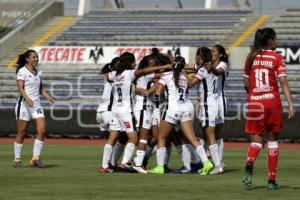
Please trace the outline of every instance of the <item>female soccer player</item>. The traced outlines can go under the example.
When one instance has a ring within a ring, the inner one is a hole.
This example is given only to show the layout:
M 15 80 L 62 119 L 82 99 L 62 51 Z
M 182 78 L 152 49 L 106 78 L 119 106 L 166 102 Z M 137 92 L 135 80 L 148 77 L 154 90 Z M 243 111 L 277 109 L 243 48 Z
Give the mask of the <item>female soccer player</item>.
M 124 155 L 120 166 L 119 167 L 123 169 L 132 168 L 127 166 L 127 164 L 132 156 L 138 139 L 136 129 L 135 119 L 133 114 L 132 103 L 133 103 L 131 98 L 132 92 L 132 82 L 137 78 L 143 75 L 151 73 L 160 70 L 168 69 L 172 67 L 171 65 L 168 65 L 160 67 L 151 67 L 143 69 L 137 70 L 134 69 L 136 63 L 134 55 L 130 53 L 126 52 L 120 56 L 120 61 L 116 67 L 116 71 L 112 72 L 108 74 L 108 80 L 113 81 L 114 93 L 114 98 L 112 110 L 113 118 L 110 124 L 110 133 L 108 141 L 104 148 L 102 166 L 99 172 L 105 173 L 109 173 L 113 172 L 108 165 L 112 152 L 112 148 L 115 144 L 121 130 L 126 131 L 128 138 L 128 142 L 125 148 Z
M 187 94 L 188 88 L 188 78 L 181 72 L 185 66 L 184 58 L 180 57 L 175 59 L 176 62 L 173 70 L 163 73 L 160 80 L 160 84 L 155 94 L 159 94 L 164 88 L 166 91 L 166 106 L 164 112 L 162 113 L 161 120 L 159 128 L 158 143 L 158 148 L 156 152 L 157 160 L 157 165 L 158 166 L 148 171 L 151 173 L 161 174 L 165 173 L 164 166 L 164 162 L 166 151 L 166 140 L 175 125 L 179 122 L 182 132 L 189 141 L 193 145 L 197 152 L 197 153 L 204 165 L 204 168 L 202 174 L 207 175 L 209 171 L 214 167 L 207 158 L 206 154 L 202 145 L 200 145 L 195 135 L 193 125 L 194 112 L 194 108 L 192 103 L 189 99 Z
M 251 143 L 248 149 L 246 166 L 245 169 L 245 174 L 242 181 L 245 186 L 251 186 L 252 180 L 253 168 L 255 161 L 261 150 L 264 138 L 267 138 L 268 154 L 268 183 L 267 188 L 271 190 L 281 189 L 276 182 L 276 174 L 279 154 L 278 143 L 278 136 L 282 128 L 282 115 L 283 111 L 277 82 L 277 76 L 288 103 L 288 119 L 291 120 L 294 116 L 292 100 L 286 76 L 286 69 L 283 57 L 275 52 L 277 41 L 275 30 L 271 28 L 263 28 L 256 31 L 253 48 L 247 58 L 244 71 L 245 72 L 244 77 L 245 88 L 248 94 L 248 108 L 245 128 L 245 132 L 250 134 Z
M 30 161 L 30 165 L 34 167 L 43 168 L 47 166 L 41 161 L 40 156 L 44 143 L 44 136 L 46 129 L 46 123 L 44 113 L 40 101 L 40 95 L 44 96 L 47 100 L 50 105 L 55 101 L 51 98 L 43 87 L 42 80 L 42 71 L 37 69 L 37 65 L 39 60 L 37 52 L 33 50 L 28 50 L 19 56 L 17 63 L 18 64 L 16 70 L 17 78 L 17 84 L 18 90 L 20 94 L 15 108 L 17 132 L 16 139 L 14 143 L 14 157 L 15 157 L 13 166 L 17 168 L 22 167 L 21 158 L 21 153 L 23 145 L 23 141 L 27 131 L 29 124 L 30 120 L 33 119 L 35 123 L 37 132 L 36 138 L 34 142 L 33 152 L 33 156 Z
M 223 173 L 223 169 L 221 165 L 220 160 L 217 141 L 216 140 L 215 128 L 217 119 L 218 111 L 217 104 L 218 106 L 217 99 L 217 90 L 216 92 L 217 84 L 217 77 L 212 73 L 207 71 L 208 67 L 210 64 L 212 56 L 211 50 L 205 47 L 197 49 L 196 56 L 196 63 L 200 68 L 195 76 L 192 80 L 189 80 L 189 87 L 193 87 L 196 84 L 200 82 L 199 93 L 200 91 L 200 106 L 199 119 L 201 122 L 203 129 L 208 141 L 210 154 L 214 163 L 214 169 L 209 174 L 218 174 Z
M 228 62 L 228 56 L 223 46 L 217 44 L 213 46 L 212 51 L 212 65 L 210 65 L 209 70 L 210 71 L 216 76 L 217 76 L 217 90 L 216 88 L 217 97 L 218 113 L 216 121 L 216 128 L 215 126 L 219 155 L 220 159 L 222 168 L 224 169 L 225 165 L 223 159 L 224 146 L 223 139 L 223 126 L 224 124 L 227 107 L 227 103 L 224 91 L 225 82 L 227 77 L 229 73 Z

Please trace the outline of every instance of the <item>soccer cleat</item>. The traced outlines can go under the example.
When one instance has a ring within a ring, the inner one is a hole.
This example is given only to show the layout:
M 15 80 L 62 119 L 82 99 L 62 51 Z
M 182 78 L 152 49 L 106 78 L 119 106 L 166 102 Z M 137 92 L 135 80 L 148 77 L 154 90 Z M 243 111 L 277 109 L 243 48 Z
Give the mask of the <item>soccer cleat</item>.
M 42 168 L 46 168 L 46 165 L 43 163 L 42 162 L 40 159 L 34 159 L 30 160 L 30 165 L 33 167 Z
M 201 175 L 208 175 L 211 170 L 212 170 L 214 166 L 208 159 L 205 163 L 204 161 L 204 165 L 202 169 L 198 171 L 200 174 Z
M 242 181 L 243 185 L 247 187 L 250 187 L 252 183 L 252 174 L 251 173 L 246 171 L 244 177 L 243 175 Z
M 279 190 L 280 188 L 280 187 L 275 181 L 271 180 L 269 180 L 268 183 L 267 189 L 272 190 Z
M 220 164 L 219 166 L 215 166 L 210 172 L 209 174 L 212 175 L 222 174 L 224 171 L 222 167 L 221 166 Z
M 113 173 L 114 171 L 114 170 L 110 168 L 111 167 L 105 168 L 101 167 L 99 170 L 100 173 Z
M 22 168 L 23 166 L 20 160 L 15 161 L 17 160 L 15 160 L 13 164 L 13 167 L 16 168 Z
M 131 164 L 127 163 L 123 164 L 120 164 L 117 166 L 120 172 L 137 173 L 136 172 L 136 171 Z
M 191 170 L 188 169 L 184 166 L 180 167 L 182 168 L 176 169 L 174 170 L 173 173 L 178 174 L 191 174 Z
M 202 162 L 197 163 L 193 164 L 195 163 L 191 163 L 191 172 L 193 173 L 197 173 L 201 168 L 202 170 L 203 166 Z
M 148 170 L 149 173 L 156 174 L 164 174 L 165 173 L 164 166 L 158 166 L 152 169 Z
M 164 165 L 164 173 L 172 173 L 174 171 L 167 166 L 167 165 Z
M 142 166 L 133 166 L 134 171 L 135 170 L 139 173 L 147 174 L 147 170 L 144 170 L 146 169 Z
M 252 182 L 253 166 L 253 162 L 247 162 L 245 168 L 245 174 L 242 179 L 242 182 L 244 186 L 249 187 L 251 186 Z

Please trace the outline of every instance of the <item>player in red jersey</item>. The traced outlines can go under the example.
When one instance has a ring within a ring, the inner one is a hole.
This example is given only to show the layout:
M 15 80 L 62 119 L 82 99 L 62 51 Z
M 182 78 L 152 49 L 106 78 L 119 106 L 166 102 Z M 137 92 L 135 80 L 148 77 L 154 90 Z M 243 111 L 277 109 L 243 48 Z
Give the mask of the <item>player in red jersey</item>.
M 278 147 L 278 135 L 282 128 L 282 115 L 283 111 L 277 82 L 277 78 L 278 78 L 288 103 L 288 119 L 291 120 L 294 116 L 292 100 L 286 76 L 286 69 L 283 57 L 275 52 L 277 40 L 275 31 L 271 28 L 264 28 L 256 30 L 253 49 L 248 55 L 245 67 L 244 82 L 246 90 L 248 94 L 248 105 L 247 118 L 245 128 L 246 133 L 250 134 L 251 143 L 248 149 L 247 161 L 245 169 L 246 171 L 242 181 L 245 186 L 251 186 L 252 181 L 253 167 L 255 161 L 262 147 L 263 140 L 266 138 L 268 142 L 268 189 L 280 189 L 276 182 L 276 173 L 277 169 L 279 152 Z

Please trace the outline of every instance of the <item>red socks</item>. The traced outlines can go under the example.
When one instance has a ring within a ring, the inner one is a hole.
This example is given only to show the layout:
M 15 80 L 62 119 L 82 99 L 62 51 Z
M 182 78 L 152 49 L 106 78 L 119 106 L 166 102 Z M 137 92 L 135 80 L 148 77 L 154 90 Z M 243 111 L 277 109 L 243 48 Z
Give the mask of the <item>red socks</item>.
M 247 158 L 247 162 L 251 162 L 254 163 L 259 154 L 262 147 L 262 144 L 258 143 L 256 143 L 252 142 L 249 147 L 248 149 Z
M 276 141 L 270 141 L 272 142 L 268 142 L 268 179 L 271 180 L 275 181 L 276 177 L 276 175 L 278 163 L 279 152 L 278 147 L 278 142 Z

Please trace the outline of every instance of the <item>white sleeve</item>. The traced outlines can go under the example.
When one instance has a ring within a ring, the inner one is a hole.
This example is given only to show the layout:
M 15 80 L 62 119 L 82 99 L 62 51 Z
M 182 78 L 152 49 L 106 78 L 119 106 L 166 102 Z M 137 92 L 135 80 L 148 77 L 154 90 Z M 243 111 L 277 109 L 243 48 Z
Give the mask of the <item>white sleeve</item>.
M 40 80 L 42 80 L 43 74 L 43 72 L 42 71 L 38 71 L 38 74 L 40 78 Z
M 227 69 L 227 64 L 223 62 L 222 62 L 215 68 L 218 69 L 223 69 L 225 72 Z
M 155 75 L 155 73 L 149 73 L 151 74 L 147 74 L 146 77 L 148 80 L 151 79 L 149 80 L 154 79 Z
M 23 68 L 19 69 L 18 73 L 17 74 L 17 80 L 25 80 L 25 75 L 26 77 L 25 72 L 24 70 L 21 69 Z
M 114 70 L 113 72 L 109 72 L 108 75 L 108 79 L 109 81 L 113 81 L 116 73 Z
M 195 75 L 196 78 L 200 80 L 202 80 L 206 78 L 207 74 L 207 70 L 203 68 L 200 68 L 196 74 Z

